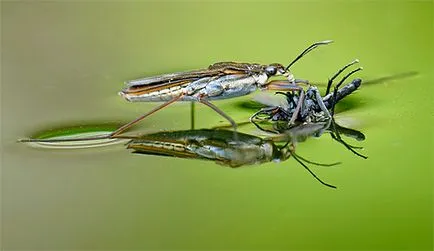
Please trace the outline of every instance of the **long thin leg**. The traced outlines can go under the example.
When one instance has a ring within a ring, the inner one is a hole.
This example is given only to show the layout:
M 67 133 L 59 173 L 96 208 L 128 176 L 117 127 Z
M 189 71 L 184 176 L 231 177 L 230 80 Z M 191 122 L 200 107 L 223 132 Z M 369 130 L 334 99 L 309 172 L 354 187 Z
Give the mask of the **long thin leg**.
M 349 63 L 340 69 L 333 77 L 329 79 L 326 92 L 325 96 L 326 95 L 330 93 L 330 91 L 332 83 L 336 77 L 338 77 L 344 70 L 353 65 L 359 62 L 358 58 L 357 60 L 356 58 L 355 60 Z
M 352 71 L 342 78 L 341 81 L 335 86 L 338 88 L 343 84 L 346 79 L 355 73 L 361 70 L 363 70 L 363 67 L 360 67 Z
M 177 96 L 163 104 L 153 109 L 147 113 L 124 125 L 119 128 L 113 132 L 109 134 L 90 137 L 77 138 L 65 139 L 24 139 L 18 141 L 20 142 L 65 142 L 76 141 L 95 140 L 102 139 L 117 138 L 118 135 L 124 131 L 145 118 L 150 115 L 158 111 L 182 98 L 184 94 L 180 94 L 182 95 Z
M 269 82 L 265 88 L 267 90 L 289 91 L 298 91 L 303 89 L 303 88 L 295 84 L 290 82 L 287 80 L 273 80 Z
M 296 155 L 293 155 L 293 158 L 303 166 L 312 176 L 322 184 L 329 187 L 334 188 L 336 189 L 337 187 L 326 183 L 324 182 L 309 169 L 299 158 L 300 157 L 296 157 Z
M 320 166 L 328 167 L 338 165 L 342 163 L 343 162 L 336 162 L 328 164 L 320 163 L 311 161 L 304 158 L 297 154 L 297 155 L 294 153 L 296 152 L 292 152 L 293 157 L 295 154 L 296 156 L 297 157 L 301 160 L 307 163 L 315 165 Z
M 230 122 L 234 130 L 234 137 L 235 141 L 238 141 L 237 126 L 236 122 L 229 116 L 221 110 L 218 107 L 211 103 L 205 98 L 202 98 L 198 101 L 206 105 L 212 109 L 220 115 Z
M 190 113 L 191 111 L 191 130 L 194 130 L 195 126 L 195 102 L 192 101 L 190 106 L 191 110 Z
M 331 109 L 331 114 L 333 117 L 334 113 L 335 106 L 338 100 L 337 101 L 338 92 L 338 88 L 343 84 L 345 80 L 353 74 L 364 69 L 361 67 L 358 68 L 352 71 L 342 78 L 339 83 L 335 86 L 333 94 L 333 101 Z
M 183 94 L 180 95 L 175 97 L 159 106 L 158 106 L 147 113 L 124 125 L 119 128 L 115 131 L 110 134 L 110 137 L 114 137 L 117 135 L 118 135 L 126 130 L 132 126 L 145 118 L 150 115 L 156 112 L 173 103 L 177 101 L 185 95 Z
M 209 100 L 203 99 L 201 99 L 198 101 L 206 105 L 212 109 L 227 120 L 229 121 L 234 129 L 235 130 L 237 129 L 237 125 L 235 121 L 229 116 L 221 110 L 216 106 L 208 101 Z

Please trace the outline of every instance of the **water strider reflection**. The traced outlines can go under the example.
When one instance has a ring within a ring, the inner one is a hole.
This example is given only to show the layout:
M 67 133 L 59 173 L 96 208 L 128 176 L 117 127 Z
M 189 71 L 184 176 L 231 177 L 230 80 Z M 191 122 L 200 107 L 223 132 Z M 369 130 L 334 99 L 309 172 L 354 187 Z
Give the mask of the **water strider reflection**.
M 132 138 L 127 144 L 127 149 L 134 149 L 133 153 L 148 155 L 155 155 L 216 161 L 218 164 L 235 168 L 248 165 L 285 161 L 292 157 L 298 162 L 320 182 L 329 187 L 336 188 L 335 186 L 325 183 L 319 178 L 308 168 L 307 164 L 323 166 L 332 166 L 340 163 L 324 164 L 310 161 L 296 154 L 295 150 L 297 143 L 301 142 L 310 137 L 319 137 L 325 132 L 336 134 L 340 132 L 346 135 L 363 140 L 364 136 L 361 132 L 354 130 L 338 126 L 331 126 L 336 123 L 331 121 L 300 124 L 290 128 L 283 133 L 264 138 L 254 135 L 243 133 L 239 133 L 239 137 L 236 141 L 233 136 L 233 132 L 228 130 L 212 129 L 169 131 L 147 134 Z

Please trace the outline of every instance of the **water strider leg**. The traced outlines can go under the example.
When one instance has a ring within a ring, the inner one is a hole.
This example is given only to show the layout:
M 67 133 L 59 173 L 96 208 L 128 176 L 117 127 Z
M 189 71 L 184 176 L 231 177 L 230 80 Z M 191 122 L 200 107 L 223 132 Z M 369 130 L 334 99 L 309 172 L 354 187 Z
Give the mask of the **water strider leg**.
M 195 126 L 195 102 L 192 101 L 190 105 L 191 112 L 190 110 L 191 116 L 191 130 L 194 130 Z
M 232 126 L 234 130 L 234 140 L 237 141 L 238 141 L 237 124 L 233 119 L 216 106 L 205 99 L 207 98 L 200 98 L 199 101 L 201 103 L 205 105 L 206 105 L 212 109 L 227 120 L 229 121 Z
M 24 139 L 18 141 L 20 142 L 62 142 L 79 141 L 96 140 L 103 139 L 118 138 L 122 138 L 119 134 L 123 132 L 135 124 L 152 114 L 177 101 L 184 96 L 184 94 L 180 94 L 182 95 L 177 96 L 170 100 L 153 109 L 147 113 L 124 125 L 119 128 L 113 132 L 109 134 L 90 137 L 77 138 L 65 139 Z
M 120 134 L 135 124 L 152 114 L 160 110 L 173 103 L 177 101 L 185 95 L 184 93 L 173 98 L 165 103 L 161 104 L 161 105 L 156 107 L 150 111 L 146 113 L 132 121 L 122 126 L 108 136 L 109 138 L 113 138 Z
M 273 80 L 269 82 L 264 89 L 264 90 L 268 90 L 287 91 L 298 91 L 304 89 L 300 86 L 296 84 L 302 82 L 290 82 L 287 80 Z M 306 81 L 307 85 L 309 82 Z

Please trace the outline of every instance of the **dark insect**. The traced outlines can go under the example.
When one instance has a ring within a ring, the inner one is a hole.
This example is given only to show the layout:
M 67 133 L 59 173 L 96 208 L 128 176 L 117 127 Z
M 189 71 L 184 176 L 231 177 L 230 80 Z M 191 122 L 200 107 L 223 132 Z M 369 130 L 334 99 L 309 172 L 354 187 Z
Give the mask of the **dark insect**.
M 337 128 L 343 128 L 336 123 L 333 116 L 336 104 L 341 100 L 356 90 L 361 86 L 362 79 L 355 79 L 341 88 L 340 87 L 349 76 L 363 69 L 360 67 L 345 75 L 334 88 L 332 94 L 330 92 L 333 82 L 344 70 L 358 62 L 358 60 L 353 61 L 342 68 L 328 81 L 326 93 L 322 98 L 317 87 L 311 85 L 305 92 L 301 90 L 297 92 L 277 92 L 277 94 L 286 96 L 286 103 L 279 106 L 270 106 L 263 108 L 251 116 L 250 121 L 260 130 L 276 134 L 283 133 L 296 124 L 325 122 L 331 125 L 326 128 L 333 128 L 329 132 L 334 140 L 338 141 L 355 154 L 363 158 L 368 158 L 354 150 L 361 148 L 350 145 L 342 139 Z M 274 129 L 267 129 L 260 125 L 261 122 L 272 123 Z

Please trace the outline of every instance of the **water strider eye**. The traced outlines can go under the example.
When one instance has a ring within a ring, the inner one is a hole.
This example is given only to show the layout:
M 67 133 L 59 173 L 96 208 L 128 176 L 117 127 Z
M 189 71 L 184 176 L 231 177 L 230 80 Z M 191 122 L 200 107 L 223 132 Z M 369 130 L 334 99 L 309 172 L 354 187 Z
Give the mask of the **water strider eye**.
M 267 66 L 265 69 L 265 71 L 268 76 L 272 76 L 276 74 L 277 73 L 277 69 L 276 66 Z

